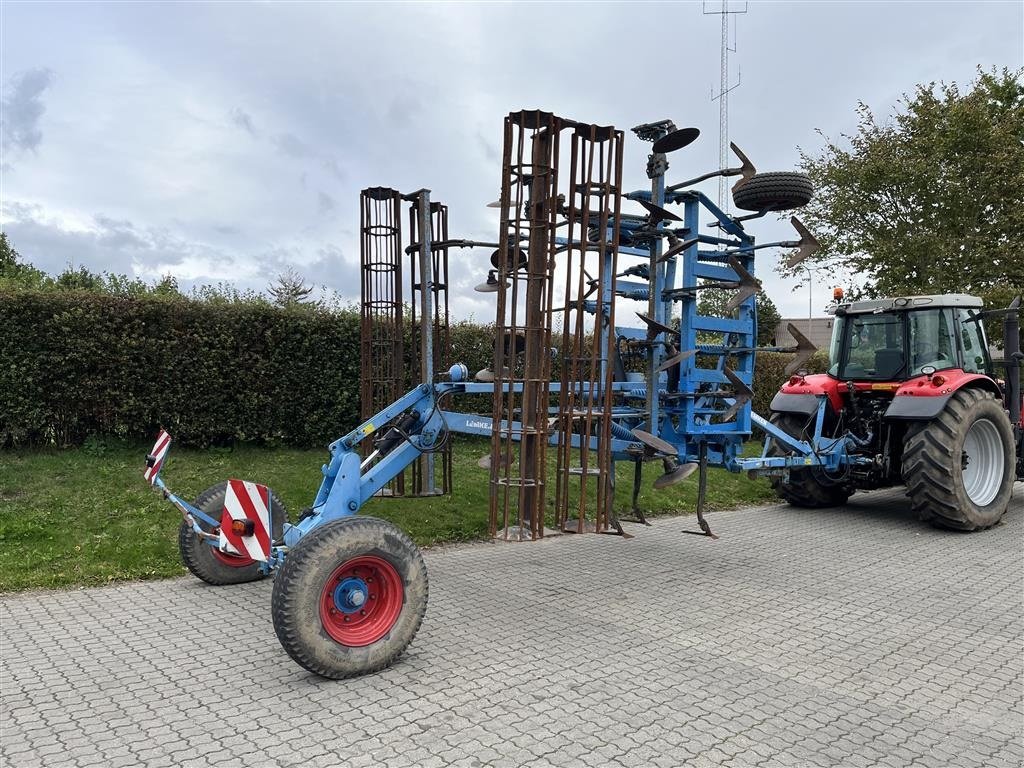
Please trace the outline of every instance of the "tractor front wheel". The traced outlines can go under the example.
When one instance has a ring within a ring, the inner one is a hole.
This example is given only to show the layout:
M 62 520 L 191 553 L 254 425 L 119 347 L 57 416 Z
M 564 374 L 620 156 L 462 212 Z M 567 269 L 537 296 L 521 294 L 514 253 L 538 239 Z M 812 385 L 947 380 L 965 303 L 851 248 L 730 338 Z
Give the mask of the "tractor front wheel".
M 1006 512 L 1012 494 L 1014 450 L 1013 432 L 1005 412 L 992 393 L 978 389 L 962 389 L 951 396 L 943 410 L 933 420 L 913 424 L 907 432 L 903 456 L 903 475 L 913 508 L 921 518 L 939 527 L 965 531 L 985 529 L 995 525 Z
M 808 508 L 816 508 L 845 505 L 852 491 L 846 486 L 837 482 L 833 482 L 819 470 L 807 469 L 790 469 L 788 479 L 772 478 L 772 485 L 778 496 L 793 506 Z M 770 417 L 770 422 L 792 436 L 802 440 L 810 440 L 807 431 L 807 417 L 800 414 L 784 413 L 775 413 Z M 769 456 L 785 455 L 790 452 L 774 440 L 769 450 Z
M 187 521 L 182 521 L 178 536 L 179 549 L 183 563 L 191 573 L 206 583 L 216 586 L 244 583 L 254 581 L 263 577 L 259 564 L 250 557 L 224 553 L 196 534 Z M 223 510 L 227 485 L 224 481 L 202 492 L 193 505 L 212 518 L 219 520 Z M 279 498 L 271 491 L 272 526 L 275 540 L 280 536 L 283 523 L 286 518 L 285 509 Z M 217 530 L 200 522 L 201 527 L 211 533 Z
M 279 639 L 286 652 L 302 667 L 325 678 L 340 679 L 374 672 L 390 665 L 401 655 L 417 633 L 425 613 L 428 594 L 428 579 L 425 565 L 417 547 L 404 532 L 386 521 L 365 517 L 353 517 L 329 523 L 307 534 L 288 554 L 275 579 L 272 601 L 272 620 Z

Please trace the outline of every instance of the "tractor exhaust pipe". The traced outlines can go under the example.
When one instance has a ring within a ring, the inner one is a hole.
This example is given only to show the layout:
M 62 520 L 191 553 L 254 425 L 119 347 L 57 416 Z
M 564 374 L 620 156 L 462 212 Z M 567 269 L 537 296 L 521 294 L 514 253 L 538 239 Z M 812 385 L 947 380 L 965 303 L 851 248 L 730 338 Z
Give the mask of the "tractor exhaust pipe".
M 1004 349 L 1006 372 L 1006 405 L 1010 420 L 1015 430 L 1020 429 L 1021 425 L 1021 389 L 1020 372 L 1021 362 L 1024 357 L 1021 352 L 1020 331 L 1020 321 L 1019 317 L 1021 298 L 1017 297 L 1011 303 L 1004 316 Z

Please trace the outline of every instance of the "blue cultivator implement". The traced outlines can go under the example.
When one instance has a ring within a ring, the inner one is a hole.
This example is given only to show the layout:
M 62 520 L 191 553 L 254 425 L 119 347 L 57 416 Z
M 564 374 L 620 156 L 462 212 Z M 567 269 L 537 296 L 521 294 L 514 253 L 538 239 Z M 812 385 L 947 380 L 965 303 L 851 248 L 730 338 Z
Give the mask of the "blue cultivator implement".
M 613 128 L 580 123 L 543 112 L 514 112 L 505 119 L 499 231 L 486 280 L 476 290 L 497 294 L 494 364 L 474 375 L 457 362 L 438 375 L 433 368 L 449 350 L 436 343 L 447 323 L 438 324 L 438 296 L 447 291 L 447 249 L 489 244 L 447 238 L 447 209 L 432 202 L 426 189 L 408 196 L 382 187 L 364 191 L 364 403 L 374 407 L 363 423 L 333 444 L 313 506 L 293 523 L 286 522 L 283 507 L 266 486 L 234 480 L 212 487 L 191 504 L 169 492 L 159 474 L 171 442 L 163 433 L 147 461 L 146 478 L 182 511 L 181 552 L 188 569 L 210 584 L 239 583 L 275 572 L 272 619 L 283 648 L 304 668 L 336 679 L 378 670 L 394 661 L 412 640 L 426 610 L 427 574 L 420 553 L 405 533 L 388 523 L 359 513 L 376 496 L 410 492 L 404 473 L 413 471 L 418 493 L 431 493 L 451 432 L 490 437 L 491 531 L 500 539 L 537 539 L 554 532 L 624 533 L 613 505 L 616 462 L 635 463 L 634 513 L 642 463 L 660 460 L 665 470 L 655 487 L 665 487 L 698 473 L 700 534 L 714 536 L 703 515 L 707 467 L 786 476 L 792 468 L 820 467 L 824 472 L 869 459 L 850 455 L 859 438 L 821 439 L 827 397 L 817 397 L 814 434 L 796 438 L 750 411 L 757 334 L 755 253 L 770 246 L 792 249 L 791 261 L 806 258 L 818 245 L 795 217 L 796 240 L 759 245 L 745 228 L 751 219 L 806 204 L 812 194 L 807 178 L 795 173 L 756 173 L 753 164 L 734 146 L 740 164 L 667 186 L 668 155 L 691 143 L 699 133 L 662 120 L 632 129 L 640 140 L 654 143 L 646 164 L 651 189 L 621 192 L 623 133 Z M 380 374 L 403 355 L 380 348 L 402 320 L 402 293 L 391 284 L 386 302 L 380 296 L 381 279 L 401 280 L 400 259 L 413 259 L 413 306 L 418 309 L 420 382 L 400 396 L 398 373 Z M 732 200 L 749 215 L 731 215 L 695 186 L 720 176 L 739 177 Z M 490 397 L 494 409 L 488 416 L 448 410 L 460 396 Z M 729 299 L 719 316 L 702 315 L 698 299 L 708 288 L 726 292 Z M 415 240 L 406 249 L 396 248 L 402 203 L 409 202 Z M 741 450 L 755 423 L 768 435 L 762 457 L 743 458 Z M 794 370 L 814 349 L 794 328 L 795 348 Z M 391 238 L 384 257 L 374 246 L 375 238 Z M 643 323 L 636 328 L 618 324 L 627 314 Z M 554 477 L 546 454 L 555 450 Z M 383 390 L 391 402 L 373 402 Z

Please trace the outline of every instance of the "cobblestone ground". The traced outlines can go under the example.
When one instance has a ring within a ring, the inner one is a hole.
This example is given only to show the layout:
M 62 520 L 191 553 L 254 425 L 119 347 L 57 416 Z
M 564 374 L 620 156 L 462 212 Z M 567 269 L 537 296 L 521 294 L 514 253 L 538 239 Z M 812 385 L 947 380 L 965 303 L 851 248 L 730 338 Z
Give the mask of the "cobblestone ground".
M 214 590 L 191 578 L 76 591 L 13 596 L 0 599 L 3 714 L 0 761 L 5 766 L 584 766 L 1020 766 L 1024 760 L 1024 589 L 1024 485 L 1019 485 L 1004 524 L 988 532 L 965 535 L 936 531 L 915 521 L 898 493 L 858 495 L 843 512 L 769 508 L 712 515 L 719 542 L 680 533 L 693 519 L 660 519 L 630 540 L 590 535 L 523 544 L 484 544 L 427 552 L 432 598 L 423 627 L 404 659 L 383 674 L 335 683 L 311 676 L 293 663 L 278 646 L 269 617 L 270 582 Z

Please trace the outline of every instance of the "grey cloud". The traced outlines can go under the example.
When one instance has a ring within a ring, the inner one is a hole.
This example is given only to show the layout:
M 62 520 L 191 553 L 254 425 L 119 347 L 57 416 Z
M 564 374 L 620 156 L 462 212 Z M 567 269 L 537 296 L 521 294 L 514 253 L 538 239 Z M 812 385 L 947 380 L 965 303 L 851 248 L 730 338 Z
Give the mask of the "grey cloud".
M 335 158 L 331 157 L 326 157 L 323 162 L 324 167 L 333 177 L 339 181 L 347 181 L 347 174 L 341 167 Z
M 405 98 L 393 100 L 390 104 L 387 112 L 387 116 L 389 120 L 399 124 L 406 124 L 411 123 L 413 118 L 423 110 L 418 98 L 407 96 Z
M 492 163 L 499 163 L 501 159 L 498 148 L 484 136 L 482 132 L 478 130 L 476 134 L 476 139 L 485 159 Z
M 326 215 L 336 210 L 337 206 L 336 201 L 329 195 L 322 191 L 318 191 L 318 211 L 320 215 Z
M 272 141 L 280 152 L 290 157 L 297 158 L 306 158 L 314 156 L 315 152 L 310 146 L 294 135 L 286 132 L 273 137 Z
M 44 68 L 37 68 L 19 72 L 10 78 L 2 103 L 2 145 L 4 149 L 28 150 L 33 151 L 37 149 L 42 139 L 42 132 L 39 126 L 40 119 L 45 111 L 42 95 L 53 82 L 54 74 L 51 70 Z
M 229 118 L 233 124 L 249 133 L 253 137 L 258 136 L 251 116 L 239 107 L 234 107 L 229 114 Z
M 184 239 L 165 230 L 138 227 L 128 220 L 116 219 L 100 214 L 93 217 L 93 227 L 88 230 L 73 230 L 64 228 L 48 220 L 40 206 L 26 204 L 15 201 L 4 205 L 5 222 L 4 229 L 21 254 L 35 266 L 51 274 L 59 273 L 69 265 L 84 266 L 92 271 L 134 274 L 136 265 L 177 265 L 190 256 L 200 256 L 213 263 L 230 261 L 230 256 L 218 252 L 200 243 Z

